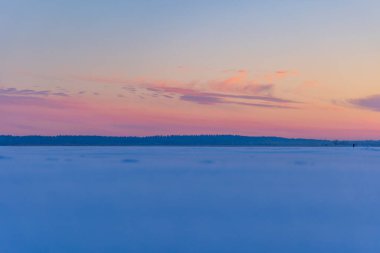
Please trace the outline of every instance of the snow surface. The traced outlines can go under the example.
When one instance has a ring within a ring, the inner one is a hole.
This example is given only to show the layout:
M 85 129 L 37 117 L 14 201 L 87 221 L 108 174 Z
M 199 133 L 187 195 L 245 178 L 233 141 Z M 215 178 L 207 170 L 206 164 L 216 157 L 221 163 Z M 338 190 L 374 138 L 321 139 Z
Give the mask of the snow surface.
M 172 252 L 185 253 L 222 252 L 235 253 L 245 252 L 272 253 L 357 252 L 363 253 L 380 252 L 380 148 L 197 148 L 159 147 L 0 147 L 0 253 L 7 253 L 62 253 L 97 253 Z

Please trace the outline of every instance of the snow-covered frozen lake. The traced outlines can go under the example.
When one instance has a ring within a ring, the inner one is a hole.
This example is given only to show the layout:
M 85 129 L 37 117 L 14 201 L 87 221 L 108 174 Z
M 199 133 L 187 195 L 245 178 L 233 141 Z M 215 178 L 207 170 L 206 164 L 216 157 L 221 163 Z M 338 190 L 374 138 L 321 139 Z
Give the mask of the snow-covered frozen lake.
M 277 253 L 312 253 L 316 252 L 369 253 L 380 253 L 380 148 L 209 148 L 147 147 L 0 147 L 0 253 L 98 253 L 155 253 L 159 252 L 168 253 L 238 253 L 242 252 Z

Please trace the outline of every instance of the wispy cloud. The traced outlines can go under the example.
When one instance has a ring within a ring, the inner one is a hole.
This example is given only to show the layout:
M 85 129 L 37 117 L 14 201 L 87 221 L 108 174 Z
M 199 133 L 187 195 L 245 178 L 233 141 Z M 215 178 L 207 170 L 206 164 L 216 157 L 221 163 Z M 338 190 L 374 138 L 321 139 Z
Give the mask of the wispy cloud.
M 207 94 L 209 95 L 203 94 L 199 94 L 201 95 L 184 95 L 179 98 L 184 101 L 188 101 L 200 104 L 208 105 L 223 104 L 231 104 L 247 106 L 266 108 L 291 109 L 295 109 L 295 107 L 286 105 L 274 104 L 269 104 L 255 103 L 245 102 L 233 101 L 227 100 L 215 94 L 216 95 Z
M 238 95 L 217 93 L 207 92 L 203 92 L 192 89 L 179 88 L 175 87 L 152 87 L 147 89 L 156 93 L 165 96 L 165 94 L 178 95 L 180 100 L 206 105 L 225 104 L 231 104 L 249 106 L 259 107 L 266 108 L 295 108 L 287 104 L 295 104 L 298 102 L 269 96 Z M 256 101 L 256 103 L 249 102 L 240 100 Z
M 377 95 L 374 95 L 362 98 L 353 99 L 349 99 L 348 102 L 353 105 L 366 109 L 376 111 L 380 111 L 380 94 L 375 94 Z
M 274 84 L 266 81 L 264 83 L 259 80 L 255 80 L 249 79 L 249 72 L 245 70 L 239 70 L 234 72 L 232 76 L 219 80 L 210 81 L 206 84 L 211 90 L 224 93 L 232 93 L 255 94 L 262 94 L 269 95 L 273 92 Z
M 258 94 L 267 95 L 271 95 L 275 87 L 275 83 L 281 80 L 290 77 L 295 76 L 299 73 L 297 71 L 285 70 L 279 70 L 259 76 L 257 76 L 252 79 L 248 70 L 230 70 L 226 73 L 233 73 L 233 75 L 223 79 L 208 82 L 208 86 L 215 91 L 230 93 Z
M 63 97 L 64 96 L 68 96 L 68 94 L 61 92 L 55 92 L 47 90 L 39 90 L 27 89 L 7 88 L 0 88 L 0 94 L 4 95 L 13 96 L 15 95 L 20 96 L 59 96 Z
M 240 70 L 234 71 L 232 76 L 220 80 L 193 82 L 188 83 L 175 81 L 153 81 L 145 79 L 138 79 L 134 80 L 102 77 L 80 77 L 81 81 L 94 82 L 104 84 L 115 84 L 122 85 L 123 90 L 132 94 L 142 94 L 146 95 L 148 91 L 155 98 L 159 97 L 169 99 L 178 99 L 182 101 L 205 105 L 232 104 L 244 106 L 251 106 L 265 108 L 295 108 L 296 101 L 280 98 L 273 95 L 275 84 L 271 83 L 260 83 L 249 79 L 247 70 Z M 291 74 L 285 71 L 278 71 L 271 75 L 281 78 Z
M 66 108 L 73 107 L 73 105 L 69 97 L 69 95 L 63 92 L 58 92 L 50 90 L 21 89 L 19 89 L 12 87 L 5 88 L 0 88 L 0 104 L 3 108 L 6 107 L 21 107 L 25 108 L 32 107 L 42 107 L 54 109 L 62 109 Z

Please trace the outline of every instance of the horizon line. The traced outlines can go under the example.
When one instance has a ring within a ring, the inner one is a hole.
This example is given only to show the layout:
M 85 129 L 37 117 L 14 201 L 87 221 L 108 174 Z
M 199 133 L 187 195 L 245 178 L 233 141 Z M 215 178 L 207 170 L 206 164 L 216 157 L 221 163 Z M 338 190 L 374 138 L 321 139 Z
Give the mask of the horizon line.
M 166 137 L 232 137 L 255 138 L 274 138 L 292 140 L 299 140 L 322 141 L 328 141 L 332 142 L 336 141 L 341 142 L 357 142 L 374 141 L 372 142 L 380 141 L 380 139 L 339 139 L 321 138 L 299 137 L 288 137 L 272 135 L 250 135 L 228 134 L 178 134 L 156 135 L 146 135 L 142 136 L 126 135 L 97 135 L 77 134 L 79 135 L 71 134 L 44 135 L 33 134 L 27 135 L 0 134 L 0 137 L 41 137 L 45 138 L 64 137 L 89 137 L 112 138 L 143 138 Z

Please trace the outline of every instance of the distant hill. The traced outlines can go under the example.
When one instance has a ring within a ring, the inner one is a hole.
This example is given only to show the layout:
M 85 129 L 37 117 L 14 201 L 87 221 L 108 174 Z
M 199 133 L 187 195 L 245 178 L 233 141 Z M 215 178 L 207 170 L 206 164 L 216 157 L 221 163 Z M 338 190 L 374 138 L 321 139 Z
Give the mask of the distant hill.
M 4 135 L 0 137 L 0 146 L 250 146 L 279 147 L 283 146 L 290 147 L 342 147 L 355 145 L 358 146 L 365 146 L 380 147 L 380 141 L 336 141 L 328 140 L 306 139 L 295 139 L 276 137 L 259 137 L 232 135 L 183 135 L 161 136 L 135 137 L 121 137 L 99 136 L 14 136 Z

